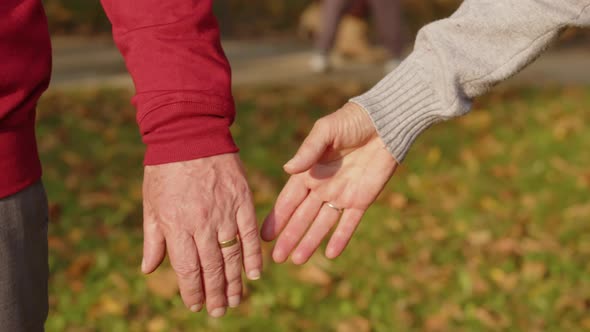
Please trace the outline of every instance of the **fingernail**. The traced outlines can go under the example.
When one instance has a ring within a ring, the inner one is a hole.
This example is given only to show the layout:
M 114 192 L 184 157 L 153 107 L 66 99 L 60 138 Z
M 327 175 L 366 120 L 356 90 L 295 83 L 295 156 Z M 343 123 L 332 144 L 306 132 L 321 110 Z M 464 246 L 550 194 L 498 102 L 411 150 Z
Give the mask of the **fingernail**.
M 226 310 L 225 308 L 217 308 L 213 310 L 212 310 L 210 314 L 212 317 L 217 318 L 221 317 L 225 314 Z
M 249 271 L 247 275 L 250 280 L 256 280 L 260 279 L 261 275 L 261 274 L 260 270 L 256 269 L 255 270 Z
M 228 301 L 229 307 L 234 308 L 235 308 L 240 304 L 241 298 L 239 295 L 235 295 L 237 296 L 232 296 L 228 298 Z
M 192 306 L 191 305 L 190 310 L 195 313 L 197 312 L 200 312 L 202 308 L 202 304 L 196 304 Z
M 142 272 L 145 271 L 145 267 L 146 263 L 145 262 L 145 258 L 142 258 L 141 267 Z

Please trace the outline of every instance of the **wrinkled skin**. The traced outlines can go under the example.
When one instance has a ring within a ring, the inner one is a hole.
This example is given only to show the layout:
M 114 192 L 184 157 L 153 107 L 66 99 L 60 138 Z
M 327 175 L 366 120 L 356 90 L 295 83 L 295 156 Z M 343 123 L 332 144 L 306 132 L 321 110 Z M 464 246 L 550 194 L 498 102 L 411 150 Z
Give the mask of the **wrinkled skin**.
M 245 178 L 241 162 L 237 154 L 226 154 L 217 156 L 181 162 L 145 167 L 143 188 L 144 200 L 144 256 L 141 269 L 145 273 L 151 273 L 160 265 L 167 251 L 173 268 L 176 273 L 181 295 L 185 305 L 193 311 L 200 311 L 205 303 L 211 317 L 224 316 L 227 306 L 234 307 L 239 304 L 242 292 L 241 270 L 243 266 L 249 279 L 259 279 L 262 267 L 262 260 L 256 220 L 251 194 Z M 241 242 L 233 246 L 221 249 L 219 243 L 233 239 L 238 234 Z

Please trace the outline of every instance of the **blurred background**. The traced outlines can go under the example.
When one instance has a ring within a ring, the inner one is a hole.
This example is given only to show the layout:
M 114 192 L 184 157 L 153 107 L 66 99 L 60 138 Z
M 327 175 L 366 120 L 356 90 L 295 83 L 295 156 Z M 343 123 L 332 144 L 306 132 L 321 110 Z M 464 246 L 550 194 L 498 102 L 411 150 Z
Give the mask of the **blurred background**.
M 590 154 L 586 153 L 590 139 L 590 40 L 586 31 L 566 30 L 558 44 L 534 65 L 477 101 L 471 115 L 433 127 L 417 141 L 405 162 L 361 224 L 347 251 L 336 261 L 328 261 L 319 253 L 305 266 L 271 264 L 269 243 L 264 245 L 266 265 L 262 280 L 248 283 L 244 303 L 219 321 L 188 312 L 180 302 L 174 274 L 167 263 L 148 278 L 140 273 L 142 231 L 141 192 L 143 149 L 129 100 L 134 91 L 123 62 L 110 37 L 110 26 L 97 0 L 44 0 L 54 43 L 54 72 L 52 84 L 39 106 L 38 132 L 46 185 L 50 199 L 50 314 L 47 331 L 338 331 L 590 331 Z M 222 26 L 223 44 L 232 65 L 238 118 L 232 129 L 248 171 L 260 219 L 266 215 L 286 179 L 280 167 L 292 155 L 317 118 L 330 112 L 379 81 L 392 57 L 381 43 L 368 2 L 359 0 L 343 19 L 328 59 L 330 70 L 316 67 L 314 42 L 323 20 L 316 1 L 238 0 L 215 0 L 215 10 Z M 406 55 L 411 49 L 414 36 L 422 25 L 451 14 L 461 2 L 456 0 L 403 0 L 399 35 Z

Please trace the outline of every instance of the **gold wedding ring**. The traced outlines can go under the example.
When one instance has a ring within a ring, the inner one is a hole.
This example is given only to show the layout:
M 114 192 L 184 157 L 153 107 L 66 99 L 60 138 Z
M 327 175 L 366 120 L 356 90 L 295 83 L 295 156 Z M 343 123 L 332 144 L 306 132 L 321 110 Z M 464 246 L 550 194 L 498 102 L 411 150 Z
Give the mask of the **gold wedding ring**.
M 227 248 L 236 245 L 238 242 L 238 238 L 237 236 L 232 239 L 227 241 L 219 242 L 220 249 L 221 248 Z
M 339 213 L 342 214 L 344 210 L 343 208 L 340 208 L 329 202 L 326 202 L 326 205 L 331 208 L 335 210 Z

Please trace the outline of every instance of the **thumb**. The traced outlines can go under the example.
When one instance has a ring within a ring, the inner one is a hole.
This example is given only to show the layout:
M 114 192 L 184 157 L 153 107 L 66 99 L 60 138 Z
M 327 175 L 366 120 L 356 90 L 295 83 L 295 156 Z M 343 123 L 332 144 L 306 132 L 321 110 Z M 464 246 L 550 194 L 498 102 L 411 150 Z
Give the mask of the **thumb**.
M 160 265 L 164 258 L 166 253 L 166 245 L 164 237 L 156 223 L 145 220 L 144 223 L 144 234 L 143 257 L 141 268 L 142 272 L 146 274 L 152 273 Z
M 317 120 L 311 131 L 302 144 L 293 158 L 284 165 L 285 171 L 290 174 L 296 174 L 304 172 L 310 169 L 322 156 L 333 140 L 331 134 L 330 126 L 324 117 L 324 119 Z

